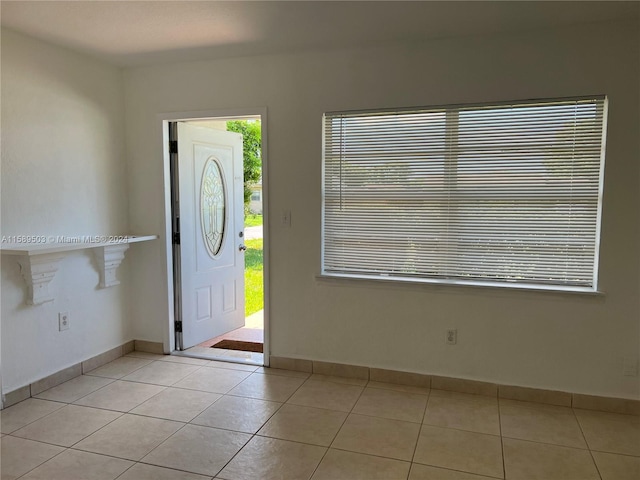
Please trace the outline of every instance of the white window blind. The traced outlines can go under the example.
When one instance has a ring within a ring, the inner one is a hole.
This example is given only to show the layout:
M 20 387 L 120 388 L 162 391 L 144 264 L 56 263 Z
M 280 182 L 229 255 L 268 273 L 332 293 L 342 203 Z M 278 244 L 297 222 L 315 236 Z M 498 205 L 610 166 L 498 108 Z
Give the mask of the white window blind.
M 323 231 L 322 274 L 395 279 L 425 279 L 596 288 L 607 98 L 600 97 L 520 102 L 493 105 L 441 107 L 372 112 L 340 112 L 324 114 Z

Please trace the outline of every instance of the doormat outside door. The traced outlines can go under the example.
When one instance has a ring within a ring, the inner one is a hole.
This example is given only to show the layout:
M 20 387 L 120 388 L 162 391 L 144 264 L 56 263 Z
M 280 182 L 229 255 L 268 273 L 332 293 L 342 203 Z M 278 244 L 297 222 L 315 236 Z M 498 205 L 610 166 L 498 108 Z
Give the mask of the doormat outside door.
M 232 340 L 223 340 L 211 346 L 211 348 L 216 348 L 232 350 L 249 351 L 247 352 L 263 353 L 263 343 Z

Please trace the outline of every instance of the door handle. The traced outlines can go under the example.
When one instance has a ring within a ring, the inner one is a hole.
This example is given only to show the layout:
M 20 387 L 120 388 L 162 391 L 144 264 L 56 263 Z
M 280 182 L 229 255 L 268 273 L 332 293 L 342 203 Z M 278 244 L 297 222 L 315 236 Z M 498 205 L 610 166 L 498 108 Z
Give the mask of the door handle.
M 238 248 L 240 252 L 243 252 L 247 250 L 247 247 L 245 245 L 241 244 L 240 244 Z

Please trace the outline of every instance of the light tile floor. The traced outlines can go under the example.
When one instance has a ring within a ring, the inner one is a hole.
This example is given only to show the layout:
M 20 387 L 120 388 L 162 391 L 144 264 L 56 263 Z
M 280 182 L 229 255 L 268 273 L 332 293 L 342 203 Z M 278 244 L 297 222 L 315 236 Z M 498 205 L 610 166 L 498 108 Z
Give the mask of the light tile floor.
M 640 417 L 505 400 L 488 397 L 247 366 L 135 352 L 0 412 L 1 440 L 1 479 L 94 480 L 274 480 L 478 480 L 496 478 L 519 480 L 640 480 Z

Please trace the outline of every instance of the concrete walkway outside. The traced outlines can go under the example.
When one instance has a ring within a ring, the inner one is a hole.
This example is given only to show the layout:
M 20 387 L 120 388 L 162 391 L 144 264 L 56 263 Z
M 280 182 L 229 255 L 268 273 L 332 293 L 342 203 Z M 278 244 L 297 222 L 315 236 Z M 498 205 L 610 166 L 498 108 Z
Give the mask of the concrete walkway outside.
M 263 238 L 263 228 L 261 224 L 260 226 L 246 227 L 245 226 L 244 232 L 244 236 L 245 240 L 247 240 L 258 239 Z

